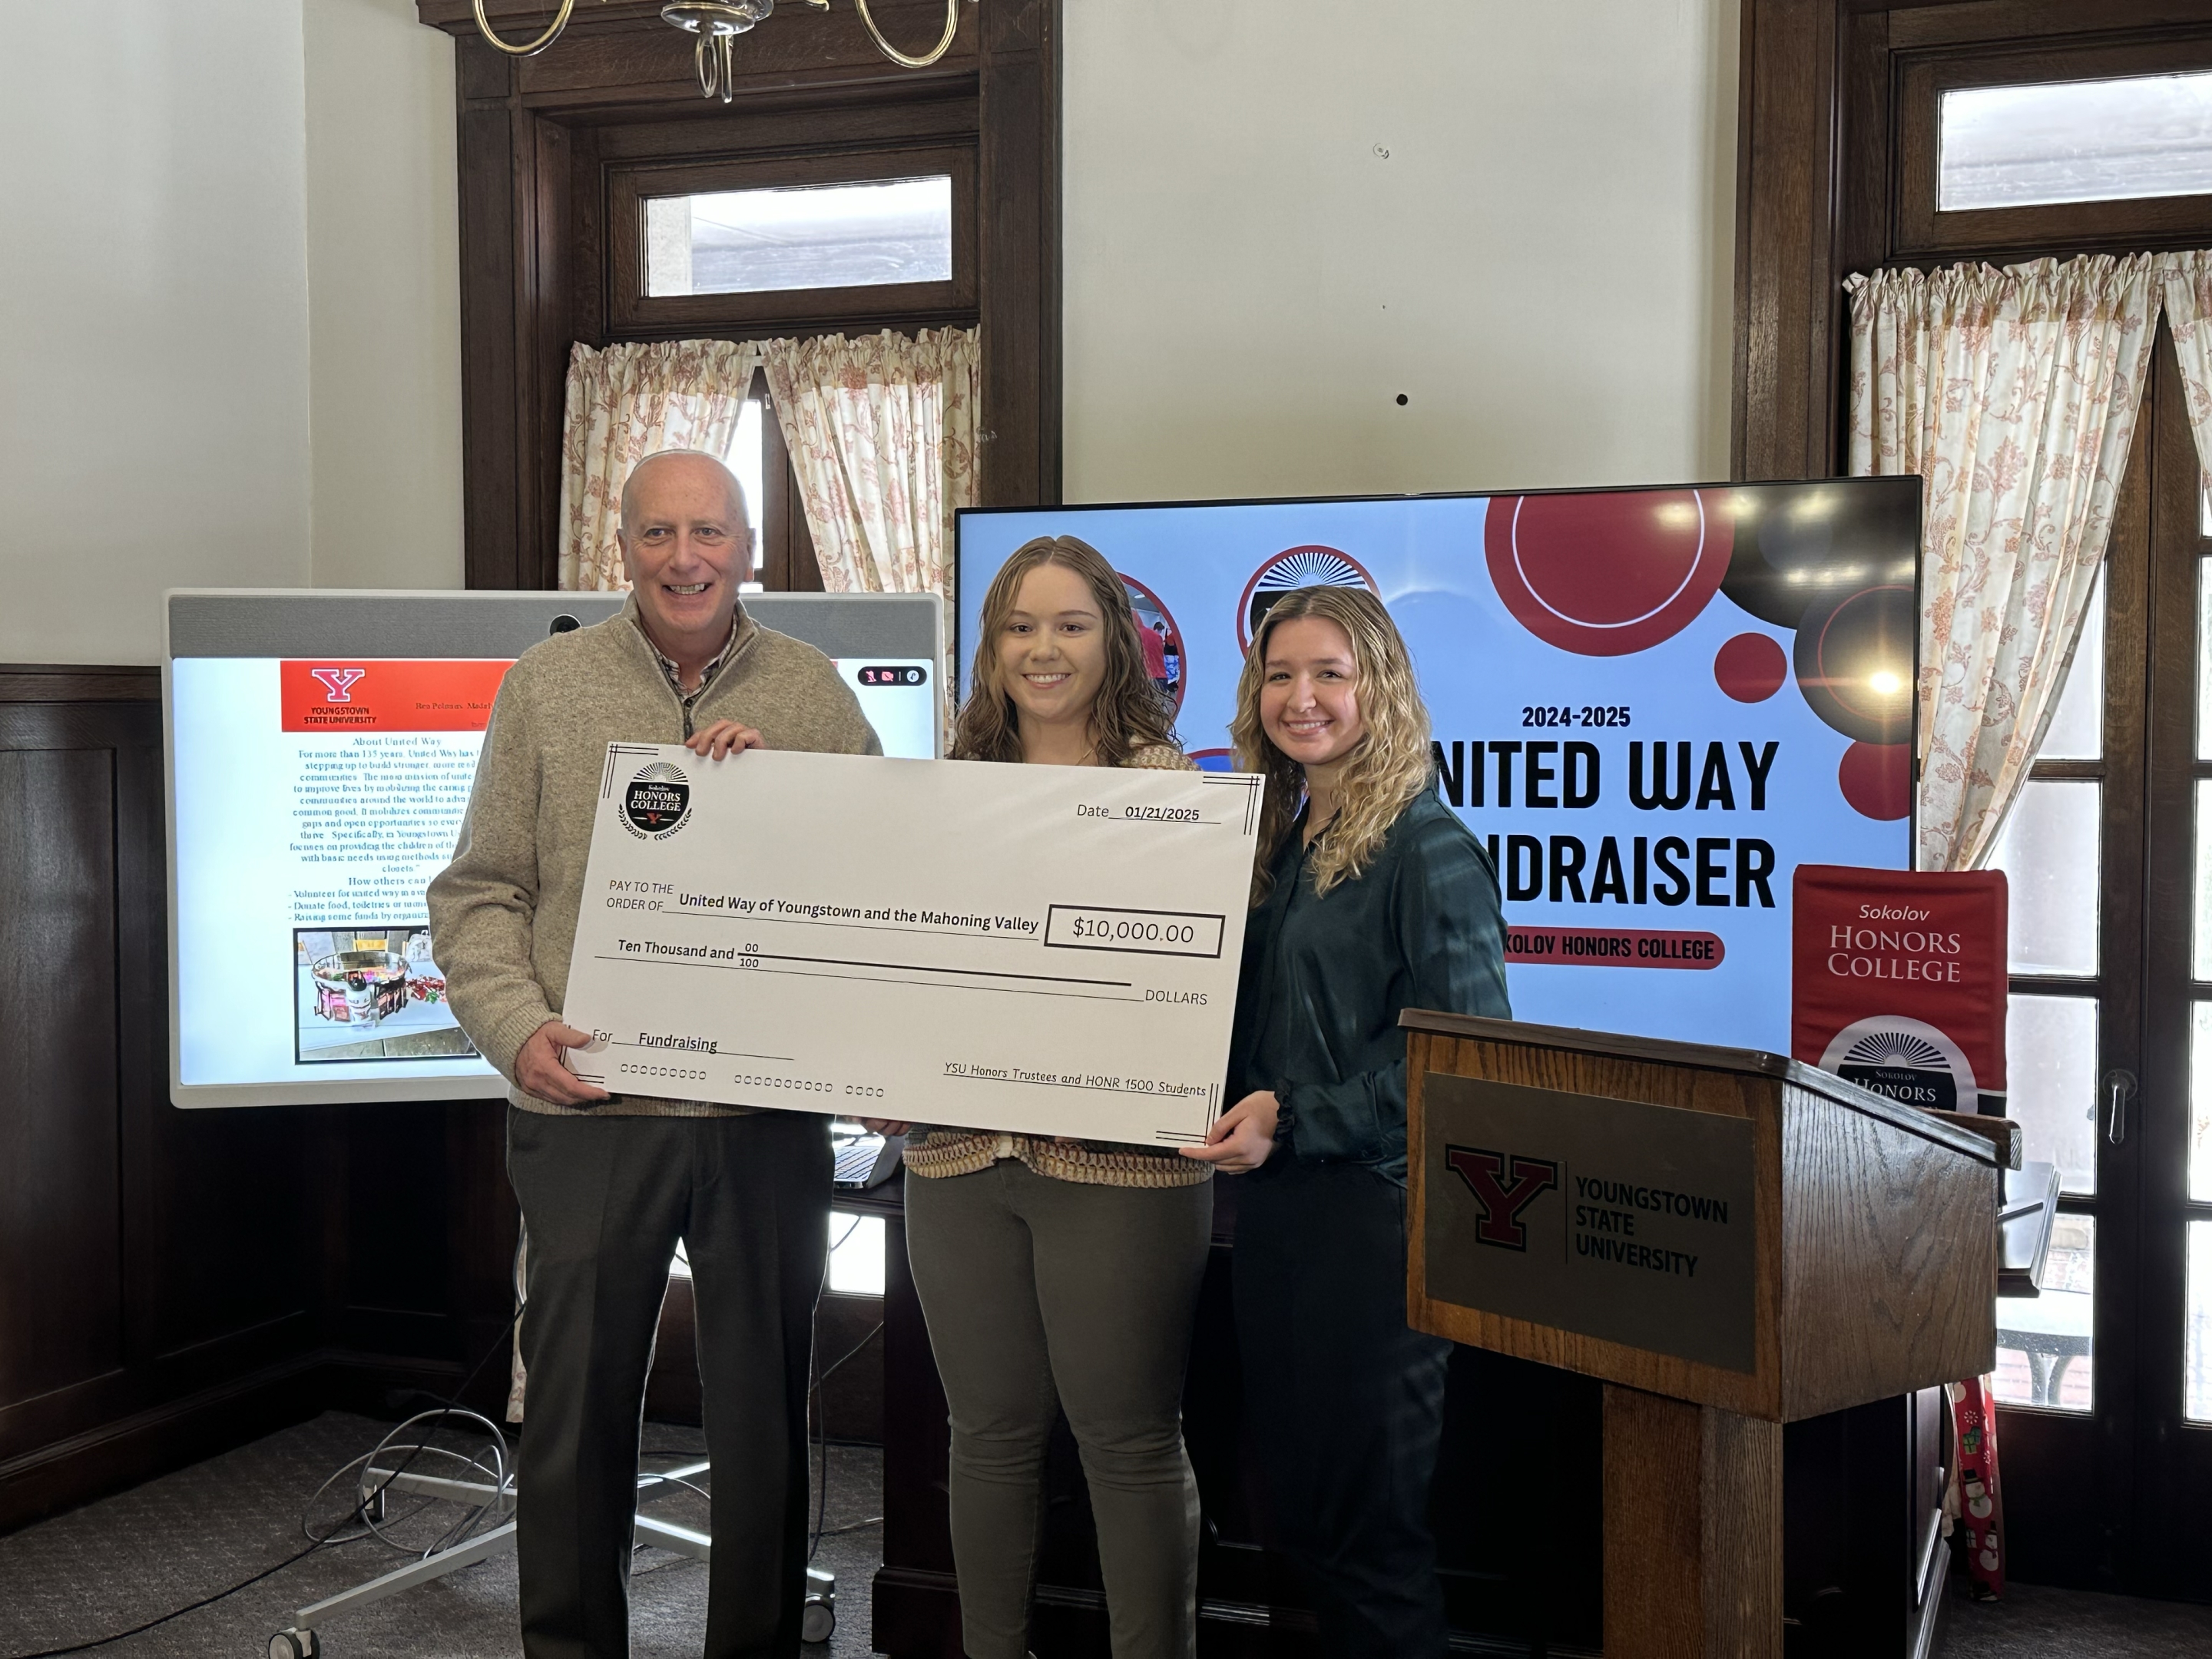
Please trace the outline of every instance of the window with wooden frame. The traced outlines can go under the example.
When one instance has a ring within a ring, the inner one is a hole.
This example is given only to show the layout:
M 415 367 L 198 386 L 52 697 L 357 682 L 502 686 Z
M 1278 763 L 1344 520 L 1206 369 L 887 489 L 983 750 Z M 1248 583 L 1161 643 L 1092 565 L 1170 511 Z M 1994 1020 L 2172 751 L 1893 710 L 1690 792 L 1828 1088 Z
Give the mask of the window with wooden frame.
M 983 335 L 979 504 L 1048 505 L 1059 495 L 1058 6 L 1042 0 L 962 9 L 957 35 L 944 58 L 924 71 L 890 68 L 848 8 L 745 36 L 730 104 L 700 98 L 689 38 L 660 21 L 659 6 L 616 0 L 537 58 L 505 58 L 477 38 L 471 0 L 416 0 L 422 17 L 455 36 L 459 84 L 467 568 L 471 586 L 552 587 L 558 571 L 562 403 L 570 347 L 699 337 L 732 340 L 980 326 Z M 763 585 L 805 586 L 815 567 L 774 421 L 761 422 Z M 775 262 L 795 276 L 708 272 L 748 240 L 785 234 L 797 227 L 812 251 L 786 246 Z M 895 38 L 921 37 L 943 15 L 936 0 L 882 0 L 878 16 Z M 495 21 L 520 21 L 532 0 L 485 0 Z M 677 281 L 679 243 L 702 269 Z M 949 253 L 949 270 L 919 256 Z
M 607 170 L 608 328 L 617 337 L 745 331 L 812 323 L 820 332 L 890 314 L 909 325 L 972 321 L 975 312 L 975 154 L 971 145 L 670 164 L 610 166 Z M 678 247 L 686 270 L 705 244 L 696 230 L 677 235 L 677 209 L 702 230 L 720 206 L 727 251 L 719 291 L 687 281 L 688 292 L 672 290 Z M 933 222 L 942 202 L 941 274 L 908 281 L 900 266 L 933 265 L 939 251 Z M 894 281 L 867 280 L 870 264 Z
M 2212 1599 L 2212 1525 L 2188 1498 L 2212 1480 L 2212 592 L 2203 477 L 2171 338 L 2157 341 L 2094 610 L 2061 704 L 1996 855 L 2014 889 L 2009 1073 L 2031 1158 L 2053 1159 L 2063 1177 L 2056 1273 L 2041 1298 L 2000 1311 L 2002 1450 L 2012 1571 L 2027 1581 Z M 1741 477 L 1826 476 L 1842 471 L 1850 370 L 1843 281 L 1852 271 L 2212 247 L 2212 0 L 1746 0 L 1738 235 L 1736 468 Z
M 603 339 L 743 338 L 973 325 L 978 319 L 975 142 L 854 144 L 833 122 L 817 131 L 810 149 L 781 149 L 771 155 L 670 155 L 671 145 L 708 142 L 696 123 L 657 123 L 599 132 L 579 153 L 578 222 L 601 230 L 579 249 L 583 258 L 602 249 L 604 264 L 587 291 L 599 296 Z M 822 591 L 823 580 L 799 489 L 763 374 L 757 372 L 728 459 L 746 489 L 757 524 L 753 580 L 765 591 Z

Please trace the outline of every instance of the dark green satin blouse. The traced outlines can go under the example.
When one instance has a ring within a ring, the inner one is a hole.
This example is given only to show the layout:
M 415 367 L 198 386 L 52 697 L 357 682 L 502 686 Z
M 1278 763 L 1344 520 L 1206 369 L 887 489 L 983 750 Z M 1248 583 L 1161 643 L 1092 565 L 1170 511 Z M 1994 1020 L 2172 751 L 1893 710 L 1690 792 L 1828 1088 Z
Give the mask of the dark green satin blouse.
M 1405 1039 L 1396 1023 L 1405 1007 L 1510 1018 L 1498 879 L 1484 846 L 1431 792 L 1415 799 L 1392 825 L 1376 857 L 1362 874 L 1316 897 L 1309 868 L 1315 848 L 1304 845 L 1304 814 L 1273 858 L 1272 891 L 1248 921 L 1231 1056 L 1231 1103 L 1253 1091 L 1273 1089 L 1281 1104 L 1274 1158 L 1361 1164 L 1403 1183 L 1407 1167 Z

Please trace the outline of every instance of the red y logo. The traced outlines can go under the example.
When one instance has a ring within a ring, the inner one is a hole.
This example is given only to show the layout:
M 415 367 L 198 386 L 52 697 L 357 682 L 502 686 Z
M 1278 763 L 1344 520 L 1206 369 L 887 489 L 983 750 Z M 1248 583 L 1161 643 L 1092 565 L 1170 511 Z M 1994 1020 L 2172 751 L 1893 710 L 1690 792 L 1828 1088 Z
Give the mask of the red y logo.
M 1460 1176 L 1485 1212 L 1477 1231 L 1480 1242 L 1519 1250 L 1527 1249 L 1526 1228 L 1516 1218 L 1540 1194 L 1558 1185 L 1558 1165 L 1553 1162 L 1448 1145 L 1445 1163 Z
M 350 702 L 349 687 L 365 676 L 365 670 L 358 667 L 334 667 L 310 669 L 311 675 L 324 684 L 329 695 L 329 701 L 333 703 L 346 703 Z

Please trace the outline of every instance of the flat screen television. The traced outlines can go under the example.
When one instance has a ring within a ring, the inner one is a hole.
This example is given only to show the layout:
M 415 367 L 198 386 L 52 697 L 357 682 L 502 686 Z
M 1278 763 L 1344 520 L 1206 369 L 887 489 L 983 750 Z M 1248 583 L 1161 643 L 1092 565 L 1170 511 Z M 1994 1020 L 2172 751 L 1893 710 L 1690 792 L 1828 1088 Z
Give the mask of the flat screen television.
M 1202 766 L 1228 768 L 1237 682 L 1255 623 L 1283 593 L 1315 583 L 1364 587 L 1382 599 L 1408 643 L 1432 723 L 1437 790 L 1490 849 L 1504 895 L 1512 1008 L 1524 1020 L 1789 1052 L 1790 876 L 1799 863 L 1910 867 L 1921 486 L 1917 477 L 1538 493 L 969 510 L 957 514 L 956 653 L 967 693 L 984 593 L 1008 556 L 1036 537 L 1073 537 L 1097 548 L 1122 576 L 1187 749 Z
M 171 1097 L 180 1108 L 495 1097 L 505 1085 L 454 1021 L 428 921 L 425 888 L 452 856 L 494 695 L 514 658 L 550 634 L 613 617 L 623 596 L 609 593 L 252 592 L 174 592 L 167 596 L 165 704 L 170 875 Z M 834 659 L 890 755 L 927 758 L 938 753 L 943 605 L 933 595 L 753 595 L 744 601 L 758 621 L 813 644 Z

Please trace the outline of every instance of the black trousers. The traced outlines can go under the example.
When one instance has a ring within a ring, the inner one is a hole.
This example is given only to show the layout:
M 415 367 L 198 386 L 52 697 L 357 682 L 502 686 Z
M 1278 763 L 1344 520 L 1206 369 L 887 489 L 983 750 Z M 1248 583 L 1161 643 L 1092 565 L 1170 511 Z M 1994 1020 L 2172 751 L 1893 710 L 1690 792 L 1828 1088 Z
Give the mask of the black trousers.
M 1411 1330 L 1405 1322 L 1406 1243 L 1403 1189 L 1356 1165 L 1300 1164 L 1279 1150 L 1266 1166 L 1239 1181 L 1232 1283 L 1247 1412 L 1267 1477 L 1277 1541 L 1297 1566 L 1318 1619 L 1325 1651 L 1339 1659 L 1439 1659 L 1447 1650 L 1446 1621 L 1426 1512 L 1440 1437 L 1449 1342 Z
M 692 1270 L 706 1437 L 714 1470 L 706 1659 L 789 1658 L 799 1654 L 809 1477 L 805 1435 L 811 1319 L 824 1273 L 832 1164 L 825 1119 L 777 1110 L 729 1118 L 562 1117 L 509 1109 L 508 1169 L 527 1229 L 527 1297 L 520 1340 L 527 1373 L 517 1519 L 522 1634 L 527 1659 L 623 1659 L 629 1654 L 629 1581 L 643 1401 L 653 1345 L 675 1243 L 684 1240 Z

